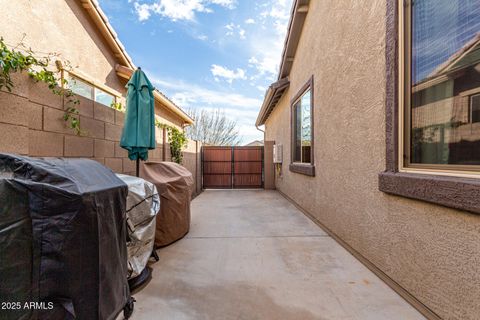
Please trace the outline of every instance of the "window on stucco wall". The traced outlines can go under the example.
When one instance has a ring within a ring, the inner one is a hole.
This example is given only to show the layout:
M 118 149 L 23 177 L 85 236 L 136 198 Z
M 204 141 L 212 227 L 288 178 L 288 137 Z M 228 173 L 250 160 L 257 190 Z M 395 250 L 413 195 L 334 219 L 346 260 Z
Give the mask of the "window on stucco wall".
M 453 173 L 457 171 L 480 172 L 480 1 L 464 0 L 415 0 L 405 9 L 404 16 L 403 92 L 400 105 L 403 109 L 403 133 L 400 137 L 404 156 L 400 159 L 402 167 L 407 168 L 444 171 Z
M 311 163 L 312 136 L 311 109 L 312 109 L 311 102 L 311 93 L 309 88 L 294 104 L 294 138 L 295 136 L 294 145 L 294 149 L 293 162 L 306 163 Z
M 387 0 L 386 39 L 386 157 L 386 170 L 379 174 L 379 190 L 389 194 L 426 201 L 431 203 L 480 214 L 480 203 L 477 198 L 480 190 L 480 121 L 478 96 L 480 92 L 480 11 L 479 0 Z
M 83 80 L 78 77 L 69 74 L 68 79 L 68 85 L 72 92 L 76 94 L 110 107 L 112 104 L 116 102 L 116 96 L 105 91 L 88 82 Z
M 314 110 L 313 79 L 313 75 L 302 88 L 298 92 L 291 101 L 291 119 L 292 141 L 291 145 L 292 151 L 290 169 L 293 172 L 311 176 L 315 176 L 314 157 L 314 127 L 313 114 Z

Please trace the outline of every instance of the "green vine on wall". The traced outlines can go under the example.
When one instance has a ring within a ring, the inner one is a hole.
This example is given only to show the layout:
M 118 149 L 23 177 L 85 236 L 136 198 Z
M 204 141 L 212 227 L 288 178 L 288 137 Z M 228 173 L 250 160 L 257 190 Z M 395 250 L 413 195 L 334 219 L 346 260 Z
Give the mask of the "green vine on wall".
M 183 159 L 183 149 L 187 147 L 188 140 L 185 133 L 177 128 L 160 122 L 157 120 L 155 120 L 155 126 L 162 129 L 166 129 L 168 134 L 168 140 L 170 145 L 170 149 L 172 161 L 182 165 Z
M 186 136 L 184 132 L 179 130 L 178 128 L 169 126 L 168 128 L 167 126 L 168 137 L 170 144 L 170 148 L 171 152 L 172 160 L 173 161 L 179 164 L 183 163 L 183 151 L 182 151 L 187 145 L 188 141 Z
M 10 93 L 14 86 L 11 74 L 19 72 L 27 72 L 30 77 L 36 82 L 42 82 L 46 84 L 51 92 L 56 95 L 61 96 L 68 99 L 65 103 L 66 110 L 63 119 L 68 127 L 72 129 L 77 135 L 81 135 L 80 123 L 78 117 L 79 112 L 76 107 L 79 103 L 79 99 L 73 99 L 74 93 L 67 86 L 68 82 L 64 79 L 58 79 L 55 72 L 49 69 L 52 61 L 57 59 L 59 55 L 54 53 L 49 53 L 43 56 L 39 57 L 33 52 L 31 48 L 27 48 L 23 43 L 23 39 L 18 45 L 11 49 L 0 36 L 0 89 L 5 87 Z M 70 64 L 66 63 L 67 67 Z

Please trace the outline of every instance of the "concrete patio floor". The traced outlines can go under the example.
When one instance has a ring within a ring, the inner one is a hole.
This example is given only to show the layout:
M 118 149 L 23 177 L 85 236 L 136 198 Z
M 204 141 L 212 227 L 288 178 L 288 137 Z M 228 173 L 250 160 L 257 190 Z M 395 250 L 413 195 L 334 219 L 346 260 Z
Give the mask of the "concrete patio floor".
M 134 295 L 137 300 L 132 320 L 169 319 L 213 319 L 230 320 L 276 319 L 297 320 L 320 319 L 390 319 L 425 319 L 418 312 L 277 192 L 258 190 L 207 190 L 193 201 L 191 232 L 183 239 L 158 251 L 160 261 L 153 265 L 153 279 L 143 290 Z

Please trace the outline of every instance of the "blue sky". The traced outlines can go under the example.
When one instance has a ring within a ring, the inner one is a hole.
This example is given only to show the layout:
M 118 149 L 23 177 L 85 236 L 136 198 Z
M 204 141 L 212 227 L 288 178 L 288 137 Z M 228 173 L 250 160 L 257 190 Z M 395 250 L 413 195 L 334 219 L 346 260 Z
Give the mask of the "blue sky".
M 142 67 L 157 88 L 168 96 L 183 108 L 224 109 L 227 116 L 237 121 L 244 143 L 263 138 L 263 134 L 255 129 L 254 123 L 268 85 L 276 79 L 291 7 L 292 0 L 98 0 L 101 6 L 136 65 Z

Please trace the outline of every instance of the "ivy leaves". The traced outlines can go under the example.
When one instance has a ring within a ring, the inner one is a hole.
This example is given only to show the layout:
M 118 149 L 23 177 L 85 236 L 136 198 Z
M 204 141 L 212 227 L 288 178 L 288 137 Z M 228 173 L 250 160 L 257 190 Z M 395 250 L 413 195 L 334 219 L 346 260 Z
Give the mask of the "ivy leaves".
M 172 161 L 177 162 L 175 163 L 181 164 L 183 160 L 183 154 L 182 149 L 186 147 L 188 142 L 187 138 L 184 132 L 179 130 L 178 128 L 170 126 L 167 127 L 167 128 L 169 143 L 170 141 L 170 146 Z
M 182 150 L 187 146 L 188 140 L 185 133 L 177 128 L 166 124 L 161 123 L 157 120 L 155 120 L 155 126 L 162 129 L 166 129 L 168 134 L 168 139 L 170 146 L 172 161 L 182 165 L 183 158 L 183 154 Z
M 80 124 L 78 114 L 79 112 L 76 107 L 80 101 L 72 98 L 74 94 L 70 89 L 66 88 L 67 80 L 61 79 L 60 86 L 55 72 L 49 69 L 52 59 L 58 56 L 58 54 L 50 53 L 42 57 L 37 57 L 33 51 L 25 46 L 22 41 L 15 48 L 10 49 L 4 41 L 3 37 L 0 37 L 0 90 L 4 87 L 10 92 L 13 90 L 14 84 L 11 78 L 11 73 L 21 72 L 25 71 L 37 82 L 41 82 L 46 83 L 51 93 L 68 98 L 66 102 L 66 110 L 63 118 L 69 128 L 73 129 L 76 135 L 81 135 Z M 23 49 L 18 51 L 17 47 Z
M 49 61 L 47 59 L 41 60 L 38 59 L 33 56 L 33 52 L 29 49 L 24 53 L 20 52 L 21 51 L 10 50 L 4 42 L 3 38 L 0 38 L 0 88 L 1 90 L 4 86 L 10 93 L 14 85 L 10 75 L 12 73 L 24 71 L 28 71 L 29 74 L 34 71 L 33 68 L 35 66 L 40 66 L 41 68 L 45 68 Z
M 63 117 L 64 121 L 69 125 L 69 128 L 73 129 L 76 135 L 82 135 L 82 131 L 80 127 L 79 113 L 78 108 L 77 110 L 75 106 L 69 106 L 66 111 Z M 73 103 L 77 102 L 79 100 L 77 100 Z

